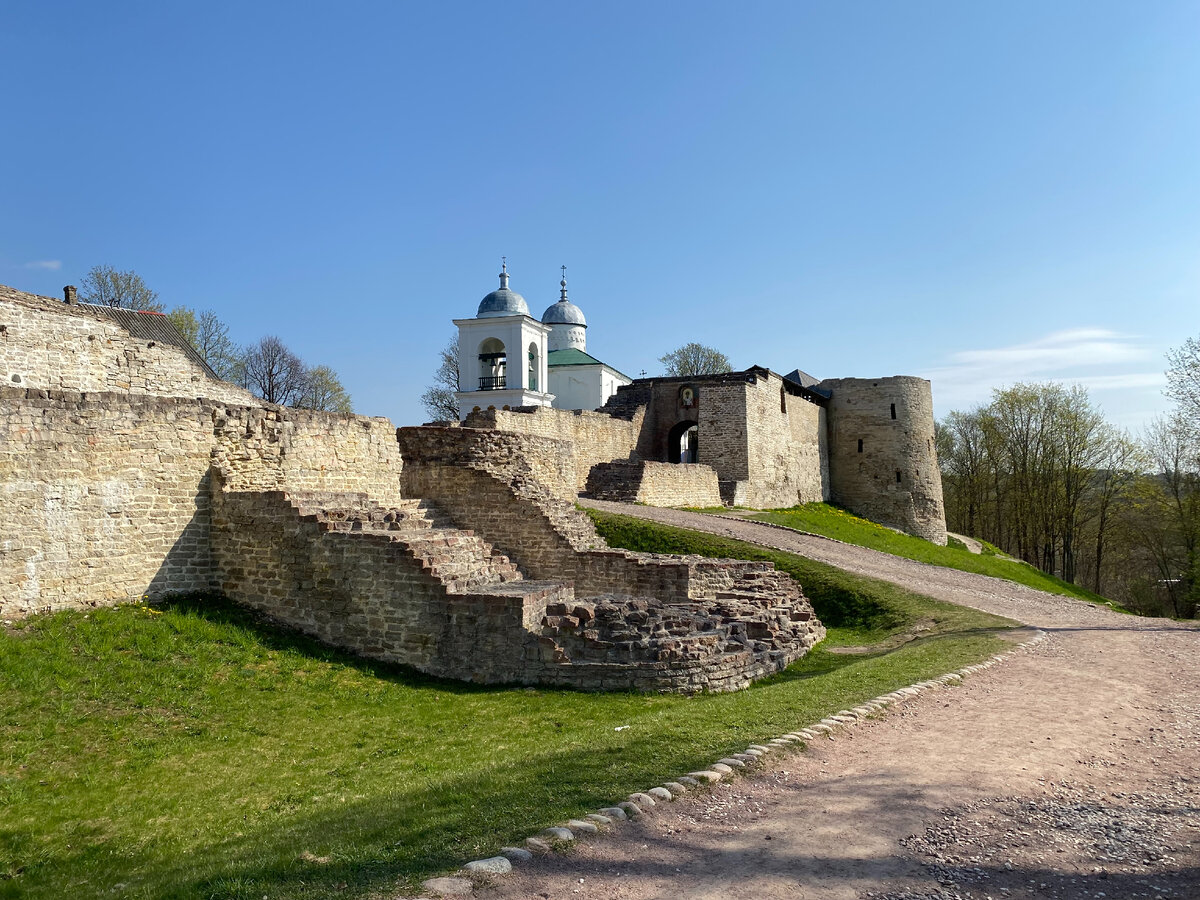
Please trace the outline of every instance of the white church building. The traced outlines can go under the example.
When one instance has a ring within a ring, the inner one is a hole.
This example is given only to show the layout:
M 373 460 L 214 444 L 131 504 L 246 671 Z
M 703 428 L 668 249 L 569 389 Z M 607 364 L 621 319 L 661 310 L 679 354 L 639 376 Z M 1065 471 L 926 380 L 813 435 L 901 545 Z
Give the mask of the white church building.
M 499 289 L 487 294 L 480 303 L 475 319 L 454 319 L 459 332 L 459 391 L 455 394 L 461 419 L 475 409 L 544 405 L 565 409 L 596 409 L 631 378 L 586 353 L 586 320 L 581 309 L 567 299 L 565 268 L 558 301 L 545 310 L 540 322 L 532 317 L 524 297 L 508 288 L 509 277 L 506 264 L 502 265 Z

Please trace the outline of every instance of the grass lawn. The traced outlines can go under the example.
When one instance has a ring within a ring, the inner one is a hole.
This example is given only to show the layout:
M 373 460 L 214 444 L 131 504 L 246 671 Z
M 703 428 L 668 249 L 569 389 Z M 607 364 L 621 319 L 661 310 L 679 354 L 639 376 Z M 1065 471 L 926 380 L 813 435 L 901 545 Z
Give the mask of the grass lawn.
M 1005 579 L 1044 591 L 1119 608 L 1117 604 L 1080 586 L 1071 584 L 1012 558 L 1000 553 L 990 544 L 984 544 L 985 553 L 973 555 L 961 545 L 942 547 L 920 538 L 894 531 L 825 503 L 811 503 L 788 509 L 757 512 L 747 518 L 773 523 L 922 562 Z
M 427 679 L 399 667 L 365 662 L 263 624 L 219 599 L 185 599 L 157 608 L 130 606 L 36 617 L 0 631 L 0 897 L 261 898 L 382 897 L 537 831 L 883 692 L 946 672 L 996 652 L 1007 620 L 939 603 L 784 554 L 605 516 L 601 526 L 613 539 L 779 560 L 798 574 L 830 628 L 830 639 L 785 672 L 739 693 L 693 697 L 579 693 L 557 690 L 475 687 Z M 921 621 L 926 636 L 891 651 L 842 656 L 835 646 L 885 641 Z

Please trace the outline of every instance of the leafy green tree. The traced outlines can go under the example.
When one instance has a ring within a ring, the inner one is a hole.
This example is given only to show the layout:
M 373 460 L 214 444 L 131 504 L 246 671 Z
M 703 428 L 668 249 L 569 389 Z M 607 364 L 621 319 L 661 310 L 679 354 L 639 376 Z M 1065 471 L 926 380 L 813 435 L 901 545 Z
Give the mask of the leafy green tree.
M 1200 423 L 1200 338 L 1189 338 L 1179 347 L 1168 352 L 1167 358 L 1170 365 L 1166 373 L 1168 381 L 1166 395 L 1177 402 L 1193 424 L 1193 430 L 1197 427 L 1196 423 Z
M 198 331 L 198 322 L 195 312 L 188 307 L 177 306 L 166 314 L 176 328 L 192 346 L 196 346 Z
M 345 390 L 334 370 L 326 366 L 320 365 L 307 369 L 305 376 L 305 384 L 295 404 L 298 408 L 341 413 L 352 413 L 353 409 L 350 396 Z
M 716 349 L 694 342 L 690 342 L 663 356 L 659 360 L 664 366 L 666 376 L 685 376 L 727 373 L 733 370 L 727 356 Z
M 1142 444 L 1151 461 L 1153 476 L 1142 495 L 1143 502 L 1153 513 L 1153 527 L 1141 527 L 1141 539 L 1147 541 L 1147 548 L 1159 567 L 1160 583 L 1168 597 L 1174 616 L 1194 617 L 1200 604 L 1200 469 L 1195 441 L 1195 424 L 1181 408 L 1174 413 L 1155 419 L 1148 428 Z
M 158 300 L 158 294 L 146 285 L 140 275 L 131 270 L 120 271 L 109 265 L 98 265 L 91 268 L 80 283 L 79 297 L 82 302 L 132 310 L 163 311 L 163 306 Z

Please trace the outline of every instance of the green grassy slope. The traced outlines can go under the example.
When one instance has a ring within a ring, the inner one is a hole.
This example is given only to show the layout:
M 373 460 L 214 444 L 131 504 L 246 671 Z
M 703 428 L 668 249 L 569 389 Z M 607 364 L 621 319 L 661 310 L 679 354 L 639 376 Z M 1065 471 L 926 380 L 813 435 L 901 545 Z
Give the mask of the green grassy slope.
M 1048 592 L 1116 607 L 1111 601 L 1086 589 L 1042 572 L 1036 568 L 1000 554 L 990 545 L 985 545 L 985 554 L 973 554 L 961 546 L 941 547 L 920 538 L 894 531 L 824 503 L 812 503 L 789 509 L 758 512 L 747 518 L 773 523 L 922 562 L 1005 579 Z
M 554 824 L 885 691 L 979 660 L 1001 646 L 991 630 L 1008 622 L 905 594 L 786 557 L 832 625 L 829 641 L 785 672 L 736 694 L 681 697 L 476 687 L 427 679 L 399 667 L 364 662 L 263 624 L 220 600 L 181 600 L 158 609 L 135 606 L 36 617 L 0 633 L 0 897 L 263 898 L 371 897 L 393 891 Z M 849 656 L 830 652 L 834 644 L 869 644 L 933 619 L 933 636 L 891 651 Z M 639 530 L 640 538 L 661 545 L 685 542 L 687 532 Z M 729 543 L 712 549 L 761 559 L 759 548 Z

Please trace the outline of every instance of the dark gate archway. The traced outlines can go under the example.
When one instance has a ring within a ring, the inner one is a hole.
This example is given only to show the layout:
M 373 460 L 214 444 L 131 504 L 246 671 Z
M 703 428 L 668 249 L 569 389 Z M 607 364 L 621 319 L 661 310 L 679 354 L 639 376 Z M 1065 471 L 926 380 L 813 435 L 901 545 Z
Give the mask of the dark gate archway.
M 674 463 L 698 463 L 698 422 L 690 420 L 685 420 L 674 426 L 669 433 L 667 444 L 668 461 Z

